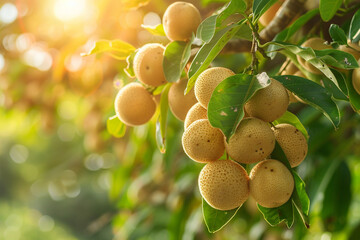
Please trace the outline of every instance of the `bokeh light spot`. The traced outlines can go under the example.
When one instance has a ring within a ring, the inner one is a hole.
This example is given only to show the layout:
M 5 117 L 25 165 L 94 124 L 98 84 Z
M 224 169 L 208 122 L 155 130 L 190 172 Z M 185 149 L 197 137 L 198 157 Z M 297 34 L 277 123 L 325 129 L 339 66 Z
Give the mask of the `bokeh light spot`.
M 144 17 L 143 21 L 144 25 L 153 26 L 155 26 L 161 23 L 161 19 L 159 15 L 158 14 L 153 12 L 148 12 L 150 13 L 147 13 Z
M 77 18 L 81 16 L 85 13 L 86 5 L 86 1 L 84 0 L 57 0 L 54 6 L 54 13 L 56 17 L 57 18 L 62 21 L 69 21 Z
M 44 232 L 48 232 L 52 230 L 54 228 L 55 224 L 54 220 L 49 216 L 45 215 L 44 215 L 39 219 L 38 223 L 39 229 Z
M 17 144 L 10 148 L 10 153 L 9 153 L 12 160 L 16 163 L 24 163 L 27 159 L 29 155 L 29 151 L 28 150 L 25 146 L 18 144 Z
M 6 24 L 9 24 L 16 20 L 18 13 L 17 9 L 14 4 L 10 3 L 7 3 L 3 5 L 0 10 L 0 21 Z

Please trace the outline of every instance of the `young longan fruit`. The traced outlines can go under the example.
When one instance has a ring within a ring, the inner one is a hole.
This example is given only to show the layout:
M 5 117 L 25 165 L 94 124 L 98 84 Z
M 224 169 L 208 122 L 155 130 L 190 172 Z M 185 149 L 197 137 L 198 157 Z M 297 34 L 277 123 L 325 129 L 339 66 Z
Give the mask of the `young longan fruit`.
M 150 86 L 156 87 L 166 83 L 166 81 L 163 69 L 163 56 L 164 48 L 161 44 L 151 43 L 143 46 L 139 49 L 134 58 L 133 65 L 135 75 L 138 80 L 143 83 Z
M 284 123 L 285 124 L 279 124 L 272 128 L 276 140 L 280 145 L 286 156 L 292 168 L 298 166 L 305 158 L 307 154 L 308 148 L 307 140 L 303 134 L 295 127 L 293 125 Z
M 201 119 L 194 122 L 187 128 L 183 134 L 182 139 L 182 145 L 185 152 L 191 159 L 197 162 L 204 163 L 217 160 L 223 155 L 225 147 L 223 139 L 224 137 L 222 133 L 219 129 L 212 127 L 207 119 Z
M 250 194 L 255 200 L 258 204 L 264 207 L 271 208 L 279 207 L 285 203 L 289 200 L 292 194 L 294 187 L 294 181 L 293 177 L 291 173 L 284 164 L 277 160 L 272 159 L 268 159 L 261 162 L 254 166 L 250 173 L 250 180 L 249 184 L 250 188 Z
M 231 76 L 235 75 L 235 73 L 229 69 L 228 68 L 218 67 L 214 67 L 208 69 L 204 71 L 199 75 L 197 79 L 194 87 L 195 89 L 195 95 L 199 103 L 206 109 L 210 100 L 211 96 L 217 85 L 225 79 Z
M 169 105 L 170 109 L 172 112 L 179 120 L 184 121 L 187 113 L 192 106 L 197 102 L 194 92 L 193 88 L 188 94 L 184 95 L 184 91 L 186 88 L 187 84 L 187 80 L 188 79 L 184 78 L 182 79 L 181 79 L 177 82 L 172 84 L 169 90 L 168 97 Z
M 249 193 L 249 178 L 245 170 L 241 165 L 230 160 L 216 160 L 205 165 L 205 167 L 201 170 L 198 181 L 200 192 L 202 196 L 211 207 L 220 210 L 230 210 L 240 206 L 248 199 Z
M 271 79 L 271 84 L 264 88 L 257 91 L 252 97 L 245 105 L 246 112 L 252 117 L 255 117 L 267 122 L 271 122 L 277 119 L 283 115 L 286 111 L 289 104 L 289 97 L 285 87 L 281 83 L 274 79 Z
M 313 38 L 310 38 L 302 44 L 302 47 L 309 47 L 315 50 L 331 49 L 331 47 L 323 43 L 326 42 L 322 39 L 317 37 Z M 297 59 L 299 63 L 300 64 L 307 70 L 312 73 L 317 74 L 321 74 L 321 71 L 319 70 L 310 63 L 305 61 L 302 57 L 298 56 L 297 55 Z
M 352 79 L 352 83 L 354 88 L 359 95 L 360 93 L 360 68 L 357 68 L 353 70 Z M 360 63 L 360 58 L 358 61 L 359 65 Z
M 207 111 L 206 109 L 202 107 L 200 103 L 196 103 L 191 107 L 186 116 L 184 123 L 184 129 L 186 129 L 191 124 L 195 121 L 201 119 L 207 119 Z
M 165 12 L 163 16 L 163 21 L 162 21 L 164 28 L 165 33 L 168 38 L 173 41 L 187 41 L 191 39 L 193 33 L 196 34 L 197 29 L 201 21 L 201 16 L 198 10 L 193 4 L 179 1 L 180 2 L 175 2 L 168 7 Z
M 260 161 L 264 159 L 271 154 L 275 146 L 275 137 L 268 123 L 263 121 L 259 119 L 250 117 L 251 118 L 246 118 L 241 121 L 234 135 L 230 138 L 228 143 L 225 142 L 225 147 L 227 152 L 231 158 L 238 162 L 248 164 L 255 163 Z
M 136 126 L 141 125 L 147 123 L 151 119 L 155 112 L 156 108 L 156 104 L 153 99 L 151 94 L 139 83 L 131 83 L 121 88 L 116 97 L 115 102 L 115 111 L 118 118 L 124 123 L 129 126 Z

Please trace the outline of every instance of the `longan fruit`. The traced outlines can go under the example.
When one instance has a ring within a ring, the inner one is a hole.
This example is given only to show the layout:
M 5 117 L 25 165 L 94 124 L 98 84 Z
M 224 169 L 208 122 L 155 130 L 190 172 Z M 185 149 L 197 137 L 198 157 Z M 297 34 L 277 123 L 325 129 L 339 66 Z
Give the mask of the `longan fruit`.
M 307 154 L 308 148 L 307 141 L 305 137 L 297 128 L 290 124 L 282 123 L 284 124 L 279 124 L 272 128 L 276 140 L 280 145 L 286 156 L 292 168 L 298 166 L 305 158 Z
M 341 45 L 339 48 L 339 50 L 352 54 L 357 61 L 360 57 L 360 48 L 358 44 L 354 43 L 352 43 L 349 39 L 348 41 L 348 45 L 353 48 L 357 50 L 354 50 L 350 48 L 345 45 Z
M 210 100 L 211 96 L 217 85 L 225 79 L 231 76 L 235 75 L 235 73 L 229 69 L 228 68 L 218 67 L 214 67 L 208 69 L 204 71 L 199 75 L 197 79 L 194 87 L 195 89 L 195 95 L 199 103 L 206 109 Z
M 143 46 L 139 49 L 134 58 L 133 65 L 134 72 L 137 79 L 144 84 L 149 86 L 156 87 L 162 85 L 166 83 L 166 81 L 163 69 L 163 58 L 164 48 L 162 45 L 155 43 L 151 43 Z
M 324 44 L 324 40 L 320 38 L 316 37 L 314 38 L 310 38 L 302 44 L 302 47 L 309 47 L 315 50 L 331 49 L 331 46 Z M 302 57 L 298 56 L 297 55 L 297 59 L 300 65 L 301 65 L 308 71 L 315 74 L 321 74 L 321 71 L 319 70 L 310 63 L 305 61 Z
M 291 61 L 288 65 L 288 61 L 285 61 L 281 67 L 279 68 L 282 69 L 286 66 L 286 67 L 282 73 L 281 71 L 281 75 L 293 75 L 297 70 L 298 72 L 298 69 L 294 63 L 292 62 Z M 287 63 L 287 67 L 286 65 Z
M 264 13 L 259 19 L 259 22 L 264 26 L 265 26 L 269 25 L 272 20 L 275 16 L 277 12 L 280 8 L 283 2 L 284 1 L 279 1 L 274 4 L 267 10 Z
M 195 96 L 193 88 L 188 94 L 184 95 L 184 91 L 186 88 L 187 84 L 187 80 L 188 79 L 184 78 L 179 80 L 179 81 L 172 84 L 169 90 L 168 96 L 169 106 L 171 111 L 179 120 L 184 121 L 187 113 L 189 110 L 197 101 L 197 100 Z
M 194 121 L 201 119 L 207 119 L 207 111 L 206 109 L 202 107 L 200 103 L 196 103 L 191 107 L 186 116 L 184 123 L 184 129 L 188 128 Z
M 352 83 L 354 88 L 359 95 L 360 93 L 360 68 L 357 68 L 353 70 L 352 77 Z M 360 63 L 360 58 L 358 61 L 359 65 Z
M 249 193 L 249 178 L 245 170 L 241 165 L 230 160 L 216 160 L 205 165 L 201 171 L 198 180 L 199 189 L 202 196 L 211 207 L 220 210 L 230 210 L 240 206 L 248 199 Z
M 180 2 L 175 2 L 170 5 L 166 10 L 163 16 L 163 21 L 162 21 L 165 33 L 168 38 L 173 41 L 187 41 L 191 39 L 193 33 L 196 34 L 197 29 L 201 21 L 201 16 L 198 10 L 193 4 L 179 1 Z
M 257 203 L 263 207 L 272 208 L 278 207 L 282 205 L 287 202 L 290 198 L 294 189 L 294 181 L 293 177 L 291 173 L 284 164 L 277 160 L 272 159 L 268 159 L 261 162 L 254 166 L 250 173 L 250 180 L 249 184 L 250 188 L 250 193 Z
M 207 119 L 201 119 L 194 122 L 187 128 L 183 134 L 182 139 L 182 145 L 185 152 L 191 159 L 197 162 L 204 163 L 217 160 L 223 155 L 225 147 L 223 139 L 224 137 L 222 133 L 219 129 L 212 127 Z
M 264 159 L 271 154 L 275 146 L 275 137 L 268 123 L 265 122 L 259 119 L 250 117 L 251 118 L 244 118 L 240 123 L 234 135 L 230 138 L 228 143 L 225 142 L 225 147 L 227 152 L 231 158 L 238 162 L 247 164 L 254 163 L 258 162 Z
M 116 97 L 115 102 L 115 111 L 118 118 L 124 123 L 129 126 L 136 126 L 141 125 L 147 123 L 151 119 L 155 112 L 156 108 L 156 104 L 153 99 L 151 94 L 139 83 L 131 83 L 120 89 Z
M 246 112 L 251 116 L 261 119 L 267 122 L 271 122 L 277 119 L 283 115 L 286 111 L 289 104 L 289 97 L 285 87 L 281 83 L 274 79 L 271 79 L 271 84 L 264 88 L 257 91 L 252 97 L 245 105 Z

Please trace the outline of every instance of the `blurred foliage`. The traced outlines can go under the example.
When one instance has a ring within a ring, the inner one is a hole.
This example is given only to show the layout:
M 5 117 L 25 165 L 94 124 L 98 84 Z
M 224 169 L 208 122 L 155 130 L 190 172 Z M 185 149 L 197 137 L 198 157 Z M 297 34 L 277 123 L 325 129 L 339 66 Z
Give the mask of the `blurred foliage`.
M 106 128 L 106 120 L 114 115 L 113 102 L 117 89 L 131 80 L 122 70 L 127 65 L 126 61 L 117 61 L 104 54 L 81 57 L 80 53 L 88 53 L 95 41 L 100 39 L 121 40 L 131 44 L 137 48 L 148 42 L 157 42 L 165 44 L 169 41 L 164 36 L 154 35 L 140 25 L 154 26 L 160 23 L 160 18 L 171 1 L 160 0 L 140 1 L 51 0 L 47 1 L 35 0 L 31 1 L 17 0 L 13 1 L 0 1 L 0 199 L 0 239 L 12 240 L 69 239 L 187 239 L 357 239 L 360 234 L 360 118 L 347 104 L 337 100 L 343 118 L 339 128 L 336 132 L 331 124 L 320 112 L 300 103 L 291 105 L 291 111 L 297 115 L 310 135 L 308 157 L 297 170 L 306 183 L 309 196 L 311 200 L 310 213 L 311 228 L 307 230 L 300 224 L 294 225 L 289 231 L 284 224 L 276 227 L 268 226 L 257 209 L 254 201 L 249 199 L 226 228 L 214 234 L 209 234 L 202 219 L 201 200 L 197 185 L 197 177 L 203 165 L 189 160 L 182 151 L 181 140 L 183 125 L 168 111 L 167 149 L 164 155 L 157 150 L 155 118 L 147 125 L 127 129 L 124 137 L 120 139 L 112 137 Z M 245 68 L 251 61 L 250 54 L 218 55 L 212 65 L 228 67 L 237 72 Z M 200 9 L 204 19 L 227 1 L 201 0 L 192 2 Z M 262 61 L 260 66 L 271 74 L 276 72 L 284 58 L 278 56 L 271 62 Z M 312 34 L 323 26 L 316 25 L 311 31 L 305 32 Z M 301 34 L 294 36 L 297 42 L 302 38 Z M 137 3 L 142 3 L 142 7 L 136 9 Z

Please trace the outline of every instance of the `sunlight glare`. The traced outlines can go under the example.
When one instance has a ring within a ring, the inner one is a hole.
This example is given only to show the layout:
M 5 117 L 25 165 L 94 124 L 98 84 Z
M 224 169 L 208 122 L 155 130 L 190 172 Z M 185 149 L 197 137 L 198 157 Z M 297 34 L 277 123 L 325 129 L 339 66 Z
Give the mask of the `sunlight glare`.
M 58 0 L 55 2 L 54 9 L 54 13 L 56 17 L 57 18 L 62 21 L 66 22 L 67 21 L 73 20 L 80 17 L 85 14 L 86 6 L 86 0 Z

